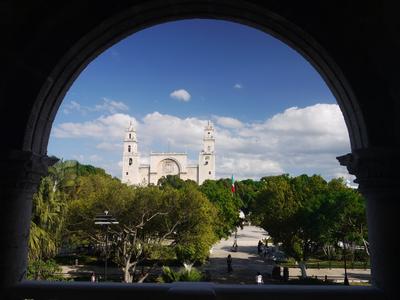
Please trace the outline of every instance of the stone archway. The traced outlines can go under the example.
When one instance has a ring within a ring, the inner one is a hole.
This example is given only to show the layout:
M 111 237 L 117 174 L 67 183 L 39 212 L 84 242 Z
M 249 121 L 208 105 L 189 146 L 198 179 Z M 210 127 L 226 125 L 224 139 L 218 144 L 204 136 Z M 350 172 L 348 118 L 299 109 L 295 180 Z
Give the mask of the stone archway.
M 332 298 L 341 295 L 363 299 L 367 296 L 374 299 L 382 295 L 380 291 L 395 299 L 397 294 L 397 270 L 393 263 L 398 255 L 398 249 L 392 245 L 399 245 L 396 200 L 400 197 L 398 186 L 400 161 L 398 157 L 400 141 L 400 108 L 398 100 L 400 93 L 397 74 L 400 65 L 397 10 L 385 1 L 360 5 L 356 2 L 318 1 L 304 2 L 300 1 L 202 0 L 143 1 L 93 4 L 82 0 L 79 5 L 69 2 L 49 6 L 27 3 L 23 10 L 11 1 L 3 6 L 10 14 L 4 14 L 5 32 L 2 36 L 6 76 L 0 87 L 3 117 L 0 121 L 5 132 L 3 137 L 6 141 L 1 162 L 3 173 L 1 184 L 2 209 L 0 213 L 0 240 L 5 254 L 0 258 L 1 286 L 13 287 L 23 279 L 26 263 L 26 240 L 28 235 L 32 194 L 51 161 L 45 155 L 52 122 L 64 95 L 74 80 L 90 61 L 103 51 L 128 35 L 147 27 L 169 21 L 190 18 L 215 18 L 241 23 L 270 33 L 301 53 L 320 73 L 335 96 L 342 110 L 349 132 L 353 153 L 340 159 L 356 175 L 368 202 L 368 217 L 373 255 L 373 276 L 378 289 L 368 289 L 363 291 L 330 289 L 325 292 L 316 289 L 276 290 L 270 293 L 286 299 L 294 299 L 293 295 L 319 299 L 326 296 Z M 41 285 L 36 287 L 28 284 L 24 289 L 42 296 Z M 85 290 L 72 285 L 71 295 L 85 294 Z M 103 289 L 96 294 L 103 298 L 117 291 L 110 288 L 106 294 Z M 241 294 L 246 299 L 250 294 L 257 296 L 262 295 L 249 289 Z M 202 295 L 211 298 L 215 297 L 216 290 L 206 290 Z M 230 288 L 219 288 L 218 293 L 230 297 Z M 191 295 L 194 291 L 188 288 L 179 294 Z M 161 294 L 151 290 L 153 298 L 161 298 Z M 130 289 L 137 291 L 142 288 L 138 286 Z

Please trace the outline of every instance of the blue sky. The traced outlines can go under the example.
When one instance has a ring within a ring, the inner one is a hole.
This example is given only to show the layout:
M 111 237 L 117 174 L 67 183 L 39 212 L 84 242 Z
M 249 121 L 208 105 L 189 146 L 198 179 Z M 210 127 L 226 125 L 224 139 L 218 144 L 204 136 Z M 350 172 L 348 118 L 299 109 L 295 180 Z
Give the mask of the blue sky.
M 349 152 L 348 136 L 334 97 L 315 69 L 295 51 L 273 37 L 255 29 L 230 22 L 210 20 L 187 20 L 161 24 L 136 33 L 113 46 L 95 59 L 80 75 L 68 92 L 54 122 L 48 152 L 64 159 L 75 159 L 102 167 L 115 176 L 120 176 L 123 128 L 130 118 L 137 124 L 140 151 L 144 162 L 149 150 L 164 151 L 168 143 L 174 151 L 187 151 L 194 162 L 201 147 L 201 128 L 206 120 L 212 120 L 216 126 L 217 176 L 224 177 L 233 172 L 240 178 L 261 176 L 285 172 L 295 175 L 303 173 L 318 173 L 327 178 L 346 176 L 346 171 L 338 165 L 333 157 Z

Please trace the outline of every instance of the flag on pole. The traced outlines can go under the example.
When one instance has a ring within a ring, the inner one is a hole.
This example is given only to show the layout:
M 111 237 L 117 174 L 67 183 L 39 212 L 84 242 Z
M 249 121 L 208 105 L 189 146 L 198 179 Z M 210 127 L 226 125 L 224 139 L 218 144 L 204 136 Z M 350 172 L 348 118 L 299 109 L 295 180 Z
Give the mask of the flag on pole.
M 232 174 L 232 177 L 231 190 L 233 194 L 235 191 L 235 183 L 233 175 Z

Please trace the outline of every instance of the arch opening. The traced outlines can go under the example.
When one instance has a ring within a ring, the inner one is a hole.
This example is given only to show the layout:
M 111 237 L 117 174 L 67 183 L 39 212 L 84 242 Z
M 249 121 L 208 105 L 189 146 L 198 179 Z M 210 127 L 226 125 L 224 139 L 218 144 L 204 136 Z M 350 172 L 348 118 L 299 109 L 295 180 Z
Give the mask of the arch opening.
M 164 172 L 165 173 L 167 174 L 165 175 L 175 175 L 176 172 L 177 173 L 175 169 L 179 169 L 179 165 L 177 168 L 175 168 L 173 163 L 171 164 L 168 165 L 170 166 L 165 166 L 167 170 L 168 167 L 168 171 Z M 210 146 L 207 147 L 208 151 L 210 151 Z M 207 136 L 209 133 L 210 132 L 207 132 Z M 211 172 L 208 173 L 211 174 Z M 129 150 L 128 152 L 130 152 Z M 206 163 L 205 165 L 207 165 Z M 173 172 L 174 174 L 172 174 Z
M 131 33 L 157 24 L 161 24 L 167 21 L 191 18 L 212 18 L 232 21 L 251 26 L 273 35 L 286 43 L 301 53 L 320 73 L 334 94 L 344 114 L 348 128 L 353 149 L 363 148 L 368 145 L 365 129 L 362 118 L 358 113 L 357 102 L 348 83 L 338 68 L 321 47 L 314 41 L 295 26 L 291 27 L 285 20 L 277 20 L 277 16 L 266 13 L 271 19 L 265 23 L 260 21 L 256 15 L 254 20 L 236 16 L 233 12 L 232 17 L 214 12 L 212 14 L 200 12 L 184 12 L 174 16 L 161 16 L 145 21 L 133 29 L 127 29 L 127 23 L 132 24 L 124 17 L 122 22 L 119 16 L 109 21 L 106 37 L 100 36 L 100 32 L 104 32 L 104 28 L 92 32 L 86 37 L 94 42 L 84 45 L 78 43 L 74 49 L 66 55 L 67 61 L 60 62 L 56 69 L 66 69 L 71 70 L 62 74 L 55 70 L 54 75 L 56 79 L 51 87 L 43 88 L 37 102 L 41 108 L 39 113 L 31 116 L 31 124 L 35 124 L 33 133 L 27 130 L 23 149 L 31 150 L 35 153 L 45 153 L 47 146 L 52 121 L 67 90 L 83 69 L 98 55 L 107 48 Z M 116 23 L 121 26 L 110 29 Z M 77 52 L 83 53 L 80 57 L 76 56 Z M 44 118 L 48 113 L 52 118 Z M 37 120 L 46 120 L 46 122 L 41 122 Z M 284 25 L 279 23 L 283 21 Z

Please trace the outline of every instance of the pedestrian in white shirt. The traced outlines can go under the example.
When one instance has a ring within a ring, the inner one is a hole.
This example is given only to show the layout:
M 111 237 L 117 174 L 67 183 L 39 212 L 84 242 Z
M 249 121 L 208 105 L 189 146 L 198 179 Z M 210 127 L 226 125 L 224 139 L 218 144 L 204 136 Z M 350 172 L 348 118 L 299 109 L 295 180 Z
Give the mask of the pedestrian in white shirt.
M 263 278 L 260 272 L 257 272 L 256 279 L 256 283 L 259 285 L 264 283 L 263 280 Z

